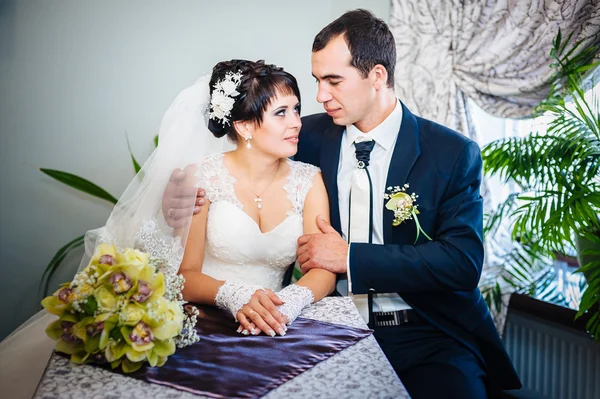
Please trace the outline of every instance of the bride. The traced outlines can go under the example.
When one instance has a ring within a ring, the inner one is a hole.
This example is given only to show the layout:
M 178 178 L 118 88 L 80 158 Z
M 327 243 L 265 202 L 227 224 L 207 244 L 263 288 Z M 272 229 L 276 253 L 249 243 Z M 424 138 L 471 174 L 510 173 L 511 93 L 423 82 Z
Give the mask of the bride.
M 184 299 L 193 303 L 213 304 L 230 312 L 240 324 L 238 331 L 245 335 L 252 334 L 285 335 L 286 325 L 292 322 L 304 307 L 333 292 L 336 275 L 321 269 L 311 270 L 295 284 L 281 289 L 285 270 L 296 258 L 297 240 L 301 235 L 319 232 L 316 221 L 318 215 L 328 215 L 329 211 L 326 191 L 318 167 L 287 159 L 296 153 L 300 126 L 300 96 L 296 79 L 281 68 L 258 61 L 233 60 L 219 63 L 214 67 L 210 82 L 209 129 L 216 138 L 226 137 L 236 145 L 234 151 L 210 155 L 196 164 L 196 187 L 205 187 L 209 205 L 192 219 L 180 272 L 185 278 Z
M 210 76 L 203 77 L 177 97 L 163 118 L 159 132 L 160 144 L 121 197 L 103 228 L 86 233 L 86 253 L 81 263 L 85 268 L 98 243 L 111 242 L 122 248 L 134 247 L 166 260 L 167 265 L 185 277 L 184 299 L 191 302 L 214 305 L 227 310 L 239 323 L 238 332 L 245 335 L 284 335 L 287 327 L 306 306 L 332 292 L 335 284 L 335 274 L 314 268 L 293 285 L 282 287 L 285 272 L 296 256 L 297 240 L 302 234 L 319 232 L 316 222 L 317 217 L 328 218 L 329 211 L 326 191 L 318 168 L 286 159 L 296 153 L 300 121 L 300 93 L 295 78 L 281 68 L 258 61 L 234 60 L 218 63 Z M 55 317 L 42 310 L 0 343 L 0 389 L 15 398 L 32 396 L 56 342 L 46 336 L 45 329 Z M 173 171 L 179 168 L 194 171 L 192 181 L 183 182 L 177 187 L 194 191 L 189 204 L 169 204 L 162 200 L 167 197 L 165 189 Z M 196 187 L 205 187 L 210 204 L 197 215 L 192 216 Z M 236 146 L 232 151 L 223 152 L 225 137 Z M 183 209 L 190 209 L 185 215 L 178 214 L 176 227 L 171 221 L 174 211 L 181 213 Z

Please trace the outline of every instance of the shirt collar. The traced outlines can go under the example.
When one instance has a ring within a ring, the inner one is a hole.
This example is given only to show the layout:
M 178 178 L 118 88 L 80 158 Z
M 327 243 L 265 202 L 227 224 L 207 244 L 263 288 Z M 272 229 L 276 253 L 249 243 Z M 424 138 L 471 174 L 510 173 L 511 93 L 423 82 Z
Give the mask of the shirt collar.
M 397 101 L 394 109 L 386 119 L 373 129 L 371 131 L 364 133 L 354 126 L 355 125 L 346 126 L 347 145 L 351 146 L 357 138 L 366 134 L 368 136 L 372 139 L 379 145 L 383 147 L 386 151 L 392 148 L 394 144 L 402 122 L 402 107 L 399 101 Z

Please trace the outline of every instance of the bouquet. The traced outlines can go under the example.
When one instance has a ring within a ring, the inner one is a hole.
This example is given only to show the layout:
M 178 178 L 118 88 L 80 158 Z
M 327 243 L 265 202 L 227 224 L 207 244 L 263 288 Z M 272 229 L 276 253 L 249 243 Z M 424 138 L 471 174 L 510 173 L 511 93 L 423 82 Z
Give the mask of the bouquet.
M 194 328 L 198 312 L 195 307 L 183 307 L 182 292 L 184 280 L 182 276 L 162 271 L 160 259 L 151 258 L 149 254 L 130 248 L 120 251 L 113 245 L 100 243 L 87 267 L 78 273 L 72 281 L 64 284 L 52 295 L 43 299 L 42 304 L 45 310 L 60 317 L 46 328 L 46 334 L 57 342 L 55 350 L 69 355 L 74 363 L 88 363 L 109 364 L 114 369 L 119 367 L 126 373 L 137 371 L 146 361 L 151 366 L 162 366 L 175 351 L 176 346 L 183 347 L 198 341 L 198 337 Z

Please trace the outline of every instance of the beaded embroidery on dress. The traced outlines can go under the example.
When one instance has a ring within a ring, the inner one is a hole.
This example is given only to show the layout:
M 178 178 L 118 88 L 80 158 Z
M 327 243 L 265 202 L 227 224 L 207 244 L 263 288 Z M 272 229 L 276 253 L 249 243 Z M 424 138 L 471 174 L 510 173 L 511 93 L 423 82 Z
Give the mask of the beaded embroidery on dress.
M 296 161 L 287 160 L 290 170 L 286 183 L 283 187 L 292 206 L 285 219 L 271 231 L 262 233 L 255 221 L 243 211 L 243 206 L 235 195 L 234 186 L 236 179 L 228 172 L 223 163 L 224 154 L 215 154 L 207 157 L 197 164 L 196 176 L 198 181 L 198 186 L 205 189 L 207 198 L 211 201 L 208 214 L 205 256 L 202 271 L 203 273 L 220 280 L 230 280 L 263 287 L 277 291 L 281 289 L 283 277 L 287 268 L 296 259 L 297 240 L 303 233 L 303 223 L 302 212 L 306 195 L 311 187 L 314 175 L 320 170 L 315 166 Z

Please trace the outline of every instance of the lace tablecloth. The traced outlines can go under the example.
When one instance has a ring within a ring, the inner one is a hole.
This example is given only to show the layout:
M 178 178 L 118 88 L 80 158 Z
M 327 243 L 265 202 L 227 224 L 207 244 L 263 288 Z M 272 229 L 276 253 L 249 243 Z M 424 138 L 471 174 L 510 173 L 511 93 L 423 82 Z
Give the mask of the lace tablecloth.
M 264 398 L 270 399 L 287 398 L 409 398 L 408 394 L 372 335 L 319 364 L 268 393 Z M 144 397 L 160 399 L 165 398 L 201 398 L 195 395 L 160 385 L 148 383 L 88 365 L 75 365 L 66 358 L 53 354 L 38 387 L 34 397 L 47 399 L 56 398 L 139 398 Z M 301 316 L 307 318 L 361 328 L 367 327 L 349 298 L 335 297 L 328 297 L 306 309 Z

